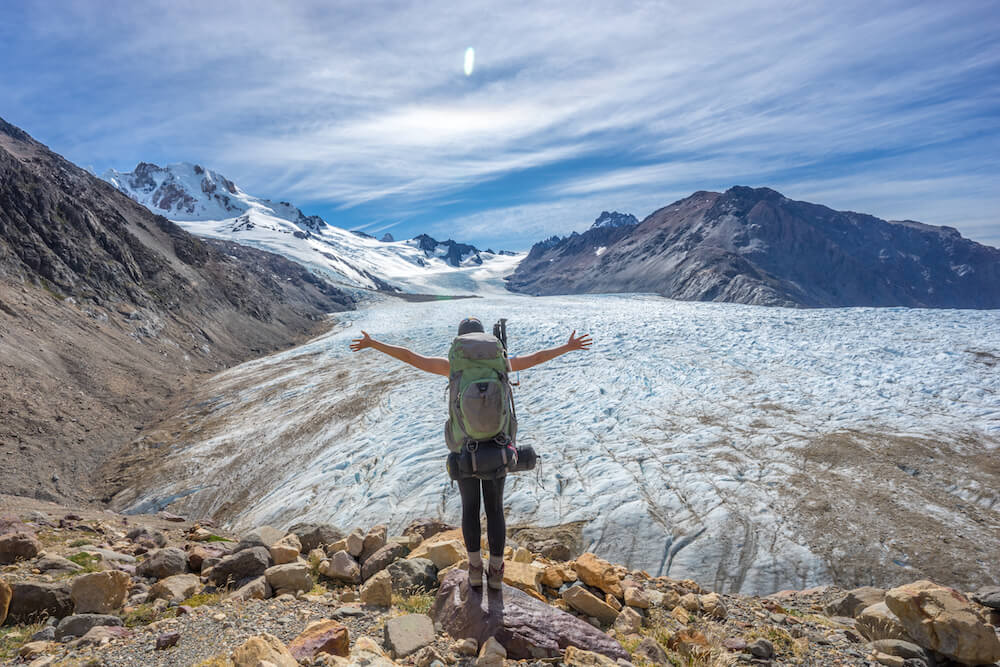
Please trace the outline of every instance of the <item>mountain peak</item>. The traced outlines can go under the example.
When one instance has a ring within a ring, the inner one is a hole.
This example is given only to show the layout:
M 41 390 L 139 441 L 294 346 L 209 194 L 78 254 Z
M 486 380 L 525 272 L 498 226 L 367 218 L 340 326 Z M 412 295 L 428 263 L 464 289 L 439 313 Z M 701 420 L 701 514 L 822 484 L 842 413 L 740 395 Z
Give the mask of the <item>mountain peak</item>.
M 603 211 L 591 226 L 592 229 L 606 227 L 619 227 L 631 225 L 638 225 L 638 220 L 634 215 L 622 213 L 615 211 L 613 212 Z

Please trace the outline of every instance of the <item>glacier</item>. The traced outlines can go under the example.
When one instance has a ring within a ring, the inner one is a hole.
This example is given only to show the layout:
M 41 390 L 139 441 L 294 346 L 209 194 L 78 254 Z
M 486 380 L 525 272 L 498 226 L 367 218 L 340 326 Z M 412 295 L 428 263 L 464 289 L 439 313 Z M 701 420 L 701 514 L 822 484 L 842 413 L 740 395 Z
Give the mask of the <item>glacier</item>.
M 185 409 L 146 432 L 135 447 L 148 449 L 154 462 L 143 478 L 116 496 L 114 506 L 131 511 L 169 510 L 193 517 L 212 517 L 237 531 L 268 523 L 283 528 L 300 521 L 326 521 L 345 529 L 382 523 L 399 532 L 412 518 L 432 516 L 458 523 L 461 502 L 445 471 L 445 378 L 424 374 L 373 350 L 351 353 L 347 344 L 363 329 L 378 339 L 444 357 L 459 320 L 472 314 L 487 324 L 506 316 L 513 356 L 561 344 L 572 330 L 593 335 L 594 348 L 570 353 L 519 374 L 516 395 L 520 444 L 532 444 L 543 459 L 538 470 L 509 476 L 505 498 L 508 525 L 551 526 L 582 521 L 585 548 L 631 567 L 697 581 L 716 590 L 760 594 L 824 583 L 889 585 L 927 575 L 950 585 L 998 583 L 994 557 L 1000 550 L 1000 312 L 872 308 L 806 310 L 674 301 L 651 295 L 595 295 L 534 298 L 505 294 L 495 277 L 480 298 L 411 303 L 388 297 L 372 297 L 357 311 L 333 315 L 331 331 L 298 347 L 234 367 L 208 379 Z

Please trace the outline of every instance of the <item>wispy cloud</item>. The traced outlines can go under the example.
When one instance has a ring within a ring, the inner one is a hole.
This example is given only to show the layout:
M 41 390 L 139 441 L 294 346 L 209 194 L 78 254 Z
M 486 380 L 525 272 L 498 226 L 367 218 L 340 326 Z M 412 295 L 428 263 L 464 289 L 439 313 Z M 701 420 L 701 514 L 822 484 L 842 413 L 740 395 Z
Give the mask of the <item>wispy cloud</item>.
M 25 2 L 0 29 L 5 75 L 0 85 L 5 114 L 78 162 L 122 168 L 140 160 L 205 162 L 232 177 L 249 192 L 297 200 L 350 226 L 395 224 L 405 232 L 434 227 L 471 240 L 507 229 L 513 246 L 587 225 L 601 209 L 622 208 L 641 216 L 691 191 L 745 183 L 790 189 L 786 194 L 890 217 L 917 211 L 928 222 L 953 225 L 984 241 L 1000 237 L 995 188 L 1000 150 L 1000 17 L 987 2 L 949 2 L 706 3 L 681 0 L 650 2 L 616 3 L 398 3 L 380 4 L 181 2 L 117 6 L 111 13 L 88 3 L 66 3 L 59 13 Z M 467 78 L 462 71 L 465 48 L 476 48 L 476 70 Z

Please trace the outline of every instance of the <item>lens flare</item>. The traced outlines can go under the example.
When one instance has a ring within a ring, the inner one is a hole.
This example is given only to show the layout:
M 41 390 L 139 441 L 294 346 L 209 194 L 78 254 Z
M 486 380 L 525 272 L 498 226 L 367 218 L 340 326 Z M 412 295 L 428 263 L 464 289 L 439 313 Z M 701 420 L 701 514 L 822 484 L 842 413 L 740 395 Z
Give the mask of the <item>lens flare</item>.
M 472 74 L 474 67 L 475 56 L 475 52 L 473 47 L 468 47 L 465 52 L 464 61 L 464 71 L 466 76 L 470 76 Z

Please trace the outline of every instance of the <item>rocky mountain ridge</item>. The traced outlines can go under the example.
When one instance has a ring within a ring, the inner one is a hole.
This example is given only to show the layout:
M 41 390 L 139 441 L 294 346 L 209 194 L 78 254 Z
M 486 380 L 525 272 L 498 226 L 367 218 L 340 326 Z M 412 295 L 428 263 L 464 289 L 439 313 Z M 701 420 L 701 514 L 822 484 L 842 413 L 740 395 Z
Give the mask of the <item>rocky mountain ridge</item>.
M 574 666 L 790 664 L 906 667 L 993 664 L 1000 659 L 1000 588 L 987 588 L 969 596 L 925 580 L 886 590 L 865 587 L 846 592 L 827 587 L 757 597 L 712 593 L 692 581 L 650 576 L 575 550 L 575 545 L 544 529 L 510 531 L 501 590 L 471 588 L 460 530 L 436 520 L 414 520 L 399 536 L 389 536 L 383 525 L 344 533 L 330 525 L 300 524 L 285 532 L 264 526 L 238 537 L 172 514 L 125 516 L 40 504 L 6 517 L 0 527 L 0 625 L 0 658 L 39 667 L 99 660 L 101 665 L 226 665 L 244 667 L 315 665 L 392 665 L 493 667 L 552 664 Z
M 885 306 L 957 308 L 1000 308 L 1000 250 L 965 239 L 954 229 L 909 221 L 889 222 L 869 215 L 837 211 L 807 202 L 793 201 L 772 190 L 736 186 L 723 193 L 699 192 L 652 213 L 635 227 L 602 245 L 581 235 L 537 244 L 508 279 L 509 290 L 537 295 L 620 292 L 650 292 L 681 300 L 720 301 L 760 305 L 806 307 Z

